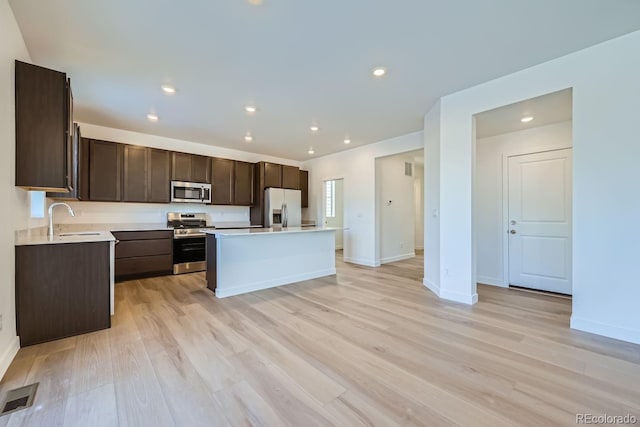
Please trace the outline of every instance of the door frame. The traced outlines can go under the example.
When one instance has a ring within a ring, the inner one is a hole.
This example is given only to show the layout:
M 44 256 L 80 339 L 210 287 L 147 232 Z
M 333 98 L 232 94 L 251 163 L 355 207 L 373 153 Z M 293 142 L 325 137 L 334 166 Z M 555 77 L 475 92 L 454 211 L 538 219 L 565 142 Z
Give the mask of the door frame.
M 571 154 L 573 159 L 573 145 L 564 147 L 538 151 L 526 152 L 519 152 L 503 153 L 502 158 L 502 212 L 503 238 L 502 242 L 503 250 L 502 259 L 503 257 L 503 282 L 501 287 L 510 288 L 509 269 L 509 194 L 509 158 L 527 155 L 536 154 L 559 151 L 570 149 L 572 150 Z M 573 205 L 573 179 L 571 191 Z M 573 233 L 571 233 L 571 244 L 573 248 Z M 573 209 L 572 211 L 571 224 L 573 228 Z M 573 259 L 572 261 L 571 269 L 573 269 Z

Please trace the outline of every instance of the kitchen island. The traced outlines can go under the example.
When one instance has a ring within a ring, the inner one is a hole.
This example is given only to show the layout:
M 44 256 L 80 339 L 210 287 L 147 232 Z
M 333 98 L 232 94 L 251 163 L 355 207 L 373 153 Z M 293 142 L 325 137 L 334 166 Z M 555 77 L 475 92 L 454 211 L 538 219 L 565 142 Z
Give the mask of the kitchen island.
M 207 287 L 215 293 L 216 297 L 221 298 L 336 274 L 335 259 L 335 228 L 311 227 L 291 227 L 279 229 L 268 228 L 225 230 L 207 230 Z

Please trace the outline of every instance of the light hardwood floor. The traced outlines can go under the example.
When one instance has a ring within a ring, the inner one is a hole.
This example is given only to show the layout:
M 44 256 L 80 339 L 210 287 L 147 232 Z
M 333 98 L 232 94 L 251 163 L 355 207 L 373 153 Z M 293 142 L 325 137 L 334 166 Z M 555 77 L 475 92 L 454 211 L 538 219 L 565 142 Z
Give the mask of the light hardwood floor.
M 307 427 L 312 426 L 393 425 L 530 426 L 575 425 L 575 413 L 640 414 L 640 346 L 569 330 L 570 300 L 479 285 L 480 302 L 472 307 L 441 301 L 421 285 L 422 257 L 373 269 L 338 262 L 338 275 L 236 297 L 218 300 L 204 286 L 203 273 L 126 282 L 116 286 L 116 314 L 109 330 L 21 349 L 0 385 L 0 396 L 10 389 L 39 380 L 40 384 L 35 407 L 0 418 L 0 426 L 239 426 L 250 425 Z

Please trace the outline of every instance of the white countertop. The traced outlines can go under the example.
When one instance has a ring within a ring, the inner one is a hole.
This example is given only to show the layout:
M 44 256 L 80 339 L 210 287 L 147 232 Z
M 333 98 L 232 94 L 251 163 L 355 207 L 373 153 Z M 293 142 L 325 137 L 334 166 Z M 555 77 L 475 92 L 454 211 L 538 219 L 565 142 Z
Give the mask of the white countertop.
M 15 246 L 24 246 L 48 244 L 82 243 L 99 242 L 108 242 L 116 240 L 110 232 L 106 231 L 86 231 L 84 232 L 72 232 L 57 234 L 50 238 L 46 235 L 42 234 L 25 234 L 16 236 Z
M 285 228 L 257 228 L 241 229 L 219 230 L 216 229 L 208 230 L 204 233 L 225 237 L 245 236 L 252 235 L 269 235 L 282 234 L 299 233 L 320 232 L 324 232 L 342 230 L 342 228 L 324 227 L 289 227 Z

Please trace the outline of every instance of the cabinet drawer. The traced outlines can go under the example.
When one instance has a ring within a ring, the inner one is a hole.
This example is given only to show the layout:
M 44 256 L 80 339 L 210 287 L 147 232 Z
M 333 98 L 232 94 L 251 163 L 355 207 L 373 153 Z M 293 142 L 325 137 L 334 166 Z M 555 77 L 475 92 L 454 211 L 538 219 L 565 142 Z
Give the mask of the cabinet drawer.
M 149 240 L 127 240 L 121 241 L 116 245 L 115 254 L 115 259 L 137 257 L 142 257 L 158 255 L 172 255 L 173 245 L 173 239 L 151 239 Z
M 173 269 L 173 262 L 172 255 L 158 255 L 152 256 L 115 259 L 115 276 L 118 278 L 130 276 L 139 276 L 156 273 L 164 273 L 171 274 Z
M 173 230 L 157 230 L 155 231 L 118 231 L 112 232 L 113 236 L 119 241 L 138 240 L 170 239 L 173 239 Z

